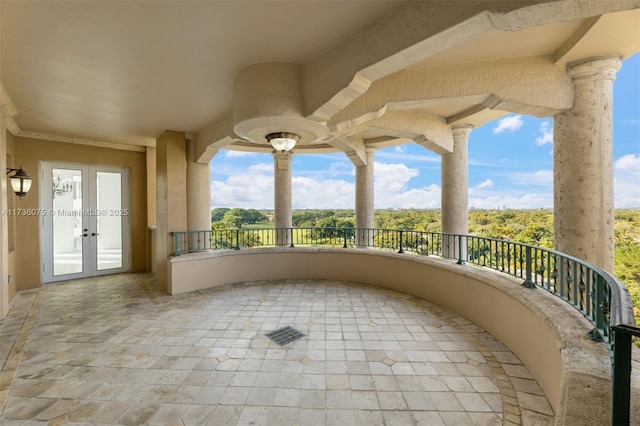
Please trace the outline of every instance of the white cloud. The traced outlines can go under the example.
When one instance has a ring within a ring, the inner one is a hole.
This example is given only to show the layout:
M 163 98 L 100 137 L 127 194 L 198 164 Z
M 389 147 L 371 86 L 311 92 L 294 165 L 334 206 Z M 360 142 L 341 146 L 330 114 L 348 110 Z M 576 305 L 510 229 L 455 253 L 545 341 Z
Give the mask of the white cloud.
M 380 163 L 376 162 L 374 166 L 374 187 L 382 193 L 397 193 L 403 191 L 410 179 L 419 175 L 418 169 L 408 167 L 404 164 L 398 164 Z
M 262 153 L 231 150 L 225 150 L 224 154 L 226 159 L 227 158 L 231 158 L 250 157 L 254 157 L 261 154 Z
M 540 130 L 541 135 L 536 138 L 535 142 L 537 146 L 542 146 L 546 144 L 553 144 L 553 129 L 549 121 L 545 121 L 540 124 L 539 132 Z
M 395 153 L 404 153 L 406 150 L 405 146 L 399 145 L 395 147 L 394 150 Z
M 624 124 L 636 125 L 640 124 L 640 119 L 632 118 L 628 118 L 626 119 L 622 119 L 620 122 Z
M 440 208 L 440 186 L 433 184 L 425 187 L 406 189 L 411 179 L 419 175 L 419 170 L 415 168 L 410 168 L 403 164 L 391 163 L 380 163 L 376 162 L 374 168 L 374 202 L 375 208 Z
M 211 182 L 211 203 L 213 207 L 229 207 L 252 208 L 260 209 L 273 208 L 273 164 L 262 163 L 257 165 L 251 166 L 243 173 L 239 173 L 228 176 L 225 181 L 219 181 L 215 180 Z
M 553 170 L 548 170 L 543 169 L 533 172 L 519 172 L 511 173 L 505 176 L 506 180 L 510 183 L 518 185 L 533 186 L 551 186 L 553 183 Z
M 553 170 L 542 169 L 531 172 L 520 172 L 501 175 L 497 181 L 488 178 L 469 189 L 469 208 L 536 208 L 553 206 Z M 294 209 L 313 208 L 338 208 L 353 209 L 355 205 L 355 186 L 353 182 L 354 167 L 347 162 L 335 162 L 328 168 L 334 171 L 308 171 L 292 178 L 292 203 Z M 375 208 L 440 208 L 440 186 L 432 184 L 417 188 L 410 188 L 410 182 L 419 175 L 419 170 L 402 164 L 376 162 L 374 166 L 374 198 Z M 273 209 L 273 163 L 266 162 L 252 165 L 223 178 L 211 182 L 212 206 Z M 640 208 L 640 155 L 628 154 L 615 160 L 615 172 L 614 195 L 616 208 Z M 331 176 L 338 174 L 344 177 Z
M 270 174 L 272 175 L 274 170 L 274 166 L 273 164 L 265 163 L 258 163 L 260 164 L 250 165 L 247 169 L 248 173 L 251 174 Z
M 375 189 L 374 202 L 376 209 L 389 208 L 418 208 L 433 209 L 440 208 L 441 203 L 441 199 L 440 195 L 441 191 L 438 185 L 432 184 L 422 188 L 417 188 L 396 192 L 386 192 Z
M 406 189 L 410 180 L 420 174 L 417 168 L 410 168 L 403 164 L 376 163 L 374 167 L 374 196 L 375 208 L 440 208 L 440 187 L 434 184 L 421 188 Z M 261 163 L 249 167 L 241 174 L 230 175 L 224 180 L 211 181 L 212 206 L 273 209 L 273 164 Z M 353 181 L 353 166 L 348 179 L 326 178 L 324 171 L 314 173 L 308 172 L 303 176 L 298 175 L 292 178 L 292 205 L 293 209 L 318 208 L 338 208 L 353 209 L 355 205 L 355 185 Z M 335 166 L 343 174 L 347 174 L 344 166 Z
M 544 192 L 534 193 L 528 191 L 525 194 L 521 193 L 512 193 L 501 191 L 496 191 L 491 194 L 486 194 L 482 196 L 469 198 L 469 207 L 480 209 L 499 209 L 503 208 L 526 209 L 530 209 L 553 206 L 553 194 Z
M 355 205 L 355 184 L 343 180 L 329 179 L 325 180 L 299 176 L 292 178 L 292 205 L 293 209 L 353 209 Z
M 424 155 L 408 154 L 405 152 L 399 152 L 394 150 L 394 152 L 383 151 L 381 152 L 376 152 L 375 157 L 377 159 L 382 159 L 396 161 L 409 161 L 420 162 L 441 163 L 441 156 L 434 153 L 428 152 L 426 149 Z
M 344 162 L 340 162 L 332 163 L 329 167 L 329 174 L 333 176 L 342 175 L 347 175 L 351 176 L 355 175 L 355 168 L 352 163 L 346 161 L 342 161 Z
M 493 134 L 499 134 L 505 132 L 505 131 L 514 132 L 518 130 L 522 127 L 523 123 L 522 117 L 519 115 L 513 115 L 515 116 L 510 116 L 500 119 L 497 126 L 493 128 Z
M 318 170 L 318 169 L 298 169 L 294 163 L 293 168 L 293 176 L 306 176 L 318 179 L 335 178 L 341 176 L 348 176 L 350 177 L 355 175 L 355 169 L 352 163 L 345 161 L 332 163 L 326 168 Z
M 628 154 L 623 156 L 616 160 L 614 166 L 616 170 L 640 171 L 640 155 Z
M 615 208 L 636 208 L 640 207 L 640 155 L 632 154 L 627 154 L 617 159 L 614 164 L 614 204 Z
M 501 175 L 496 184 L 493 180 L 488 179 L 473 187 L 469 188 L 469 208 L 488 209 L 515 208 L 528 209 L 553 206 L 552 178 L 553 172 L 545 169 L 529 173 L 514 173 Z
M 476 188 L 482 189 L 483 188 L 489 188 L 494 186 L 494 184 L 492 180 L 490 179 L 486 179 L 486 180 L 477 185 Z

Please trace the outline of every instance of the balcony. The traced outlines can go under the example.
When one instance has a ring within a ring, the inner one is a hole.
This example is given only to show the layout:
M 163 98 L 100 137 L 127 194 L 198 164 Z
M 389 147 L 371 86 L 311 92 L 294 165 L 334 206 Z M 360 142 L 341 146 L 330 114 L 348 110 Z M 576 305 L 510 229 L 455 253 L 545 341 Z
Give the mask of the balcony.
M 517 243 L 473 236 L 409 231 L 370 229 L 289 229 L 210 231 L 173 233 L 175 256 L 171 262 L 171 284 L 173 293 L 240 282 L 292 279 L 331 279 L 370 284 L 416 296 L 455 311 L 498 338 L 521 359 L 541 386 L 559 417 L 583 424 L 604 424 L 593 419 L 593 389 L 610 389 L 611 365 L 615 357 L 630 352 L 630 335 L 638 335 L 628 291 L 605 271 L 562 253 Z M 613 424 L 623 424 L 628 421 L 622 413 L 628 410 L 618 405 L 627 398 L 621 389 L 629 386 L 618 376 L 616 383 Z M 616 375 L 629 376 L 623 365 L 629 362 L 620 358 Z M 184 251 L 200 253 L 179 257 Z M 593 344 L 586 336 L 606 344 Z M 256 246 L 274 246 L 265 251 Z M 609 391 L 603 405 L 608 406 Z M 532 338 L 522 340 L 523 334 Z
M 611 419 L 611 326 L 626 317 L 628 297 L 612 277 L 573 258 L 539 248 L 510 242 L 468 236 L 400 231 L 327 229 L 289 230 L 173 233 L 178 255 L 170 260 L 171 296 L 148 274 L 128 274 L 74 281 L 20 293 L 0 327 L 2 350 L 3 421 L 105 422 L 127 424 L 250 424 L 595 424 L 625 424 Z M 281 346 L 267 338 L 266 334 L 288 324 L 303 333 L 302 339 Z M 638 423 L 638 359 L 635 353 L 630 424 Z M 274 246 L 280 234 L 287 246 Z M 593 307 L 611 305 L 609 313 Z M 369 241 L 374 247 L 353 247 Z M 624 416 L 625 409 L 613 413 Z

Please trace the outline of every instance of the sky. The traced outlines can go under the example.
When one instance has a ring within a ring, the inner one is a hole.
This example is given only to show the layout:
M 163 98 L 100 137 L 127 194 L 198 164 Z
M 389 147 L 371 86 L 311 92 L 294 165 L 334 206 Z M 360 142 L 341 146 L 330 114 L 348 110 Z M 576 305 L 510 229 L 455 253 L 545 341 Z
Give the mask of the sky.
M 553 207 L 553 119 L 511 114 L 471 131 L 468 144 L 469 170 L 469 207 L 480 209 L 532 209 Z M 374 205 L 375 209 L 398 208 L 440 209 L 440 156 L 414 143 L 405 145 L 377 150 L 374 159 Z M 624 61 L 614 83 L 614 208 L 640 208 L 640 53 Z M 273 158 L 271 154 L 221 150 L 211 162 L 211 206 L 265 209 L 273 209 Z M 344 153 L 330 154 L 294 154 L 292 161 L 292 209 L 353 209 L 355 205 L 355 169 Z

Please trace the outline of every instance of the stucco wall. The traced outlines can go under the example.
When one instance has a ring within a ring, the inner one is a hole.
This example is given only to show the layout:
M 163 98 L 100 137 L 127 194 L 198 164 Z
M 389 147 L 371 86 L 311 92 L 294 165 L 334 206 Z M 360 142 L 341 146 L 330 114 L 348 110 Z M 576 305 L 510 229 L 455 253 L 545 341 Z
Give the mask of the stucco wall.
M 148 245 L 147 213 L 146 206 L 146 157 L 144 152 L 136 152 L 69 143 L 64 143 L 27 138 L 15 137 L 15 153 L 14 164 L 21 165 L 34 178 L 30 193 L 19 202 L 19 208 L 30 209 L 39 209 L 39 161 L 55 161 L 130 168 L 130 213 L 131 257 L 131 272 L 145 271 Z M 16 265 L 19 278 L 18 289 L 37 288 L 41 283 L 40 234 L 41 228 L 38 217 L 17 217 L 16 224 L 16 232 L 20 237 L 16 244 Z
M 7 216 L 8 230 L 8 277 L 12 277 L 8 281 L 8 297 L 10 301 L 15 295 L 18 289 L 19 278 L 16 265 L 17 256 L 15 248 L 16 244 L 16 216 Z M 15 165 L 15 155 L 14 146 L 15 142 L 14 135 L 8 131 L 6 133 L 6 144 L 7 168 L 16 168 L 20 165 Z M 8 191 L 7 192 L 7 208 L 14 209 L 20 201 L 13 193 L 10 188 L 9 180 L 7 180 Z

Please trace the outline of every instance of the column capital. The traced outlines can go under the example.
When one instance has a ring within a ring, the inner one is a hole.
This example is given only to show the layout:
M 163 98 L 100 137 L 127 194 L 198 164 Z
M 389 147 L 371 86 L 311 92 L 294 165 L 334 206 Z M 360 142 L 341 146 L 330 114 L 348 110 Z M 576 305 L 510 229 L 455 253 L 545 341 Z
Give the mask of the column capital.
M 273 155 L 275 164 L 277 170 L 289 170 L 291 161 L 292 153 L 283 151 L 273 151 Z
M 567 65 L 567 74 L 572 78 L 574 82 L 579 82 L 603 80 L 614 80 L 617 72 L 621 66 L 621 61 L 619 57 L 615 56 L 611 57 L 593 58 L 572 62 Z
M 453 137 L 468 137 L 468 136 L 473 128 L 473 126 L 471 125 L 456 125 L 451 127 Z
M 373 147 L 366 147 L 365 149 L 365 153 L 367 157 L 367 163 L 369 163 L 369 160 L 373 159 L 375 153 L 377 149 Z

